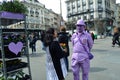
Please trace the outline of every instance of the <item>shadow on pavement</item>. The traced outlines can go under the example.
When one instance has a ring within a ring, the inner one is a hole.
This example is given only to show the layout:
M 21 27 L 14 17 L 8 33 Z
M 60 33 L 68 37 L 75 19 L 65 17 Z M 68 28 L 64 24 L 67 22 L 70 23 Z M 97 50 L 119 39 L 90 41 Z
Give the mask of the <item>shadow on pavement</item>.
M 109 50 L 97 49 L 92 49 L 92 52 L 107 52 Z
M 108 69 L 106 68 L 95 67 L 91 67 L 90 70 L 90 72 L 98 72 L 103 71 Z M 70 72 L 71 74 L 72 70 L 70 68 L 68 72 Z M 80 71 L 81 73 L 81 70 Z
M 28 55 L 31 57 L 41 57 L 45 54 L 43 53 L 34 53 L 32 54 Z
M 97 67 L 91 67 L 90 70 L 90 72 L 98 72 L 102 71 L 107 70 L 107 68 L 103 68 Z

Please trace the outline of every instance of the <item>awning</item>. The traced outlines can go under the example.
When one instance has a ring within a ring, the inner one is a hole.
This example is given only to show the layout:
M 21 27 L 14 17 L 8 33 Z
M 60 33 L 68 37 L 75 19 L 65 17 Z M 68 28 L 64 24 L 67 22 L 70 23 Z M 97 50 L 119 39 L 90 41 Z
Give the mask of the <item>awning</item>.
M 0 11 L 0 18 L 11 19 L 17 19 L 22 20 L 26 17 L 25 16 L 24 14 L 15 13 L 4 11 Z

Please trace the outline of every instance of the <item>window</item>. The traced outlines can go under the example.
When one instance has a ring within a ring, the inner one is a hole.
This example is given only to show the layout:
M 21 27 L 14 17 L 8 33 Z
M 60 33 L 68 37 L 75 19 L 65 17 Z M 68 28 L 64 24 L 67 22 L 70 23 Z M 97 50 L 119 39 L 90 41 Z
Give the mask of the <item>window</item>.
M 70 7 L 68 5 L 67 10 L 70 11 Z
M 93 4 L 91 4 L 90 7 L 90 9 L 93 9 Z
M 98 0 L 98 3 L 102 3 L 102 0 Z
M 39 15 L 39 13 L 36 9 L 35 14 L 37 18 Z
M 81 19 L 81 16 L 78 16 L 78 19 Z
M 75 2 L 72 3 L 72 7 L 74 10 L 75 6 Z
M 93 0 L 89 0 L 89 3 L 92 4 L 93 4 Z
M 85 14 L 83 18 L 84 18 L 85 21 L 87 18 L 87 16 Z
M 94 17 L 94 13 L 91 13 L 90 15 L 90 19 L 93 19 Z
M 102 13 L 99 13 L 99 18 L 102 18 Z
M 85 11 L 86 10 L 86 6 L 83 6 L 83 10 Z
M 77 1 L 77 7 L 80 7 L 80 1 Z
M 76 10 L 74 8 L 72 13 L 75 14 L 76 12 Z
M 34 15 L 34 12 L 31 8 L 30 13 L 30 14 L 33 18 Z
M 102 3 L 98 3 L 98 10 L 102 10 L 103 9 L 101 5 L 102 5 Z
M 78 12 L 82 11 L 81 10 L 80 6 L 78 9 Z

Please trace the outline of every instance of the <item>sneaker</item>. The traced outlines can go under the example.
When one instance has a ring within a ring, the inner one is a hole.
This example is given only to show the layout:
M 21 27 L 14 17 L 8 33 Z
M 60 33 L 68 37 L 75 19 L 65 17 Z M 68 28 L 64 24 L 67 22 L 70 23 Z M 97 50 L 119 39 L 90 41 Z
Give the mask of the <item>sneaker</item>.
M 112 45 L 112 47 L 115 47 L 115 45 Z

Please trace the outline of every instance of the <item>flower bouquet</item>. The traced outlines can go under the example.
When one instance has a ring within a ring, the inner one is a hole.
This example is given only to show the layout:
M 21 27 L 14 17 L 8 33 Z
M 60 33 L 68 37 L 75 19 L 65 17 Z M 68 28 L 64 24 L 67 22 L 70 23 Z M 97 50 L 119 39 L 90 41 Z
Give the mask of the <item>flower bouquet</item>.
M 66 44 L 64 43 L 60 43 L 60 45 L 64 50 L 66 48 Z

